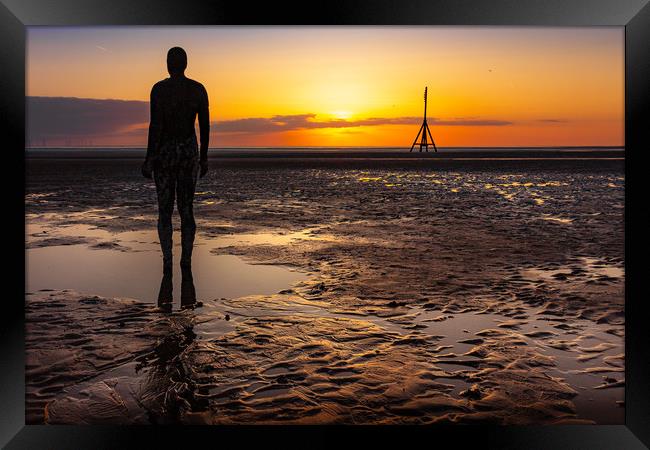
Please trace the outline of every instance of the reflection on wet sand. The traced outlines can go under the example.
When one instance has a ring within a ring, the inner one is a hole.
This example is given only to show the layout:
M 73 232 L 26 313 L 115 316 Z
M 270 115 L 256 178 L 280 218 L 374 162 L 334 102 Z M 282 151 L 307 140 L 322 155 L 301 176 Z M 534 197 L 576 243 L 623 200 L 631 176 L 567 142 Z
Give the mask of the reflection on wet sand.
M 182 268 L 181 273 L 181 288 L 180 303 L 181 309 L 192 308 L 203 305 L 202 303 L 197 301 L 195 286 L 191 268 Z M 171 310 L 173 301 L 173 279 L 171 274 L 163 274 L 160 286 L 157 303 L 159 308 L 166 310 Z
M 141 372 L 142 376 L 134 378 L 140 381 L 134 387 L 135 397 L 143 409 L 147 412 L 150 423 L 159 424 L 179 423 L 186 412 L 197 411 L 206 406 L 204 402 L 199 402 L 194 395 L 197 391 L 197 386 L 192 377 L 192 369 L 186 365 L 185 353 L 193 347 L 197 336 L 193 330 L 194 318 L 190 316 L 172 317 L 168 321 L 169 330 L 162 339 L 157 342 L 152 351 L 136 358 L 137 365 L 134 369 L 136 373 Z
M 509 315 L 454 310 L 422 312 L 404 305 L 385 317 L 332 311 L 324 301 L 305 299 L 305 292 L 314 290 L 307 285 L 296 294 L 246 297 L 228 301 L 211 301 L 198 310 L 182 310 L 154 316 L 141 335 L 154 339 L 129 361 L 93 379 L 72 386 L 47 404 L 48 423 L 106 423 L 108 419 L 122 423 L 346 423 L 351 421 L 390 423 L 473 422 L 477 420 L 497 420 L 506 423 L 527 423 L 526 414 L 536 413 L 539 421 L 572 423 L 574 413 L 589 414 L 593 405 L 613 403 L 620 398 L 622 369 L 616 335 L 608 334 L 611 325 L 592 326 L 588 321 L 573 321 L 570 326 L 559 317 L 543 314 L 514 320 L 524 312 L 523 306 Z M 587 370 L 576 355 L 592 354 L 599 371 Z M 603 423 L 615 420 L 616 410 L 606 411 L 598 418 Z M 74 416 L 88 410 L 104 412 L 83 419 Z M 531 388 L 538 394 L 530 397 Z M 128 405 L 117 411 L 117 405 Z
M 181 293 L 181 308 L 191 308 L 196 306 L 200 306 L 200 304 L 197 304 L 196 293 L 192 272 L 192 268 L 182 268 Z
M 172 282 L 160 278 L 158 247 L 151 228 L 156 212 L 146 210 L 147 191 L 130 181 L 128 169 L 110 167 L 115 176 L 105 185 L 75 185 L 73 191 L 43 167 L 48 177 L 31 177 L 34 196 L 29 197 L 28 279 L 27 313 L 27 400 L 30 423 L 494 423 L 506 424 L 623 423 L 625 378 L 624 325 L 623 176 L 617 167 L 566 169 L 546 162 L 536 170 L 531 161 L 522 169 L 464 170 L 311 169 L 219 168 L 200 193 L 197 205 L 200 232 L 192 277 L 175 271 Z M 163 312 L 156 304 L 156 289 L 163 304 L 175 305 Z M 72 180 L 63 167 L 61 180 Z M 100 210 L 101 200 L 114 206 Z
M 54 396 L 44 391 L 40 397 L 45 401 L 43 421 L 50 424 L 74 423 L 79 424 L 167 424 L 180 422 L 188 413 L 205 409 L 206 403 L 194 395 L 200 390 L 192 378 L 193 369 L 187 365 L 187 353 L 194 347 L 197 336 L 194 332 L 195 317 L 180 311 L 174 313 L 170 309 L 160 314 L 160 309 L 154 314 L 142 330 L 126 330 L 122 326 L 116 337 L 117 342 L 126 342 L 125 333 L 130 332 L 145 340 L 148 344 L 134 349 L 126 360 L 105 369 L 101 374 L 88 378 L 81 378 L 72 370 L 64 374 L 71 381 Z M 86 355 L 88 360 L 95 361 L 96 355 L 92 352 Z M 30 420 L 35 421 L 34 415 L 39 410 L 33 407 Z M 52 374 L 58 374 L 55 366 Z

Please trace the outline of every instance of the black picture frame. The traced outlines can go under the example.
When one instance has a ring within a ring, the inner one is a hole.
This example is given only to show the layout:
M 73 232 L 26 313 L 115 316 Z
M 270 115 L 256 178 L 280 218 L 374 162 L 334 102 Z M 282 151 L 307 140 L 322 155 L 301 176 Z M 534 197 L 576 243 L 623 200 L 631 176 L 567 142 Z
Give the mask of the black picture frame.
M 554 449 L 630 449 L 650 446 L 650 359 L 647 344 L 650 340 L 650 327 L 646 324 L 643 251 L 648 248 L 649 208 L 644 205 L 644 153 L 650 152 L 650 140 L 646 134 L 650 95 L 650 6 L 646 0 L 377 0 L 286 2 L 266 2 L 175 0 L 114 0 L 108 1 L 88 0 L 0 0 L 0 116 L 6 128 L 2 142 L 2 161 L 6 164 L 2 180 L 3 204 L 12 211 L 2 217 L 16 234 L 24 236 L 25 154 L 17 151 L 25 145 L 25 63 L 26 27 L 36 25 L 185 25 L 196 24 L 229 25 L 259 24 L 272 25 L 474 25 L 563 26 L 625 26 L 625 181 L 626 321 L 625 344 L 626 353 L 625 426 L 590 425 L 503 427 L 490 426 L 398 427 L 111 427 L 25 425 L 24 350 L 24 241 L 6 236 L 7 260 L 17 273 L 9 277 L 1 315 L 2 358 L 0 418 L 0 444 L 8 449 L 29 448 L 144 448 L 187 445 L 195 439 L 205 439 L 213 446 L 222 445 L 226 438 L 237 437 L 236 446 L 247 445 L 254 439 L 264 439 L 267 446 L 336 446 L 358 440 L 367 446 L 377 443 L 399 445 L 417 440 L 440 446 L 443 439 L 455 447 Z

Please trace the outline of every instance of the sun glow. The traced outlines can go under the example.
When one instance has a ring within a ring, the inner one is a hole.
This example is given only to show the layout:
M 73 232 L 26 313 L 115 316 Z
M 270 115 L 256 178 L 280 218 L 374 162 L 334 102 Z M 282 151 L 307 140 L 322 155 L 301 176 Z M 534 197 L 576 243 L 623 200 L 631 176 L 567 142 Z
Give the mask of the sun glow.
M 334 118 L 343 120 L 347 120 L 351 118 L 353 114 L 349 111 L 333 111 L 331 114 Z

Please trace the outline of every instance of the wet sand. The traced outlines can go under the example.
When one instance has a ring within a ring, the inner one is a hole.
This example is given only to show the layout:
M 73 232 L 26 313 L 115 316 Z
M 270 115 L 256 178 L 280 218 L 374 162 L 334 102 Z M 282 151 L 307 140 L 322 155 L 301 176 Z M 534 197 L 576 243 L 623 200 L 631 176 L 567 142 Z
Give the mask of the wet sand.
M 162 273 L 155 229 L 155 186 L 140 177 L 138 158 L 80 158 L 50 154 L 27 159 L 27 423 L 497 423 L 502 424 L 623 423 L 624 411 L 624 169 L 620 157 L 506 159 L 406 158 L 257 158 L 222 155 L 211 159 L 211 173 L 198 184 L 195 204 L 199 232 L 193 275 L 201 307 L 180 310 L 178 272 L 175 276 L 176 303 L 170 313 L 156 308 L 156 296 Z

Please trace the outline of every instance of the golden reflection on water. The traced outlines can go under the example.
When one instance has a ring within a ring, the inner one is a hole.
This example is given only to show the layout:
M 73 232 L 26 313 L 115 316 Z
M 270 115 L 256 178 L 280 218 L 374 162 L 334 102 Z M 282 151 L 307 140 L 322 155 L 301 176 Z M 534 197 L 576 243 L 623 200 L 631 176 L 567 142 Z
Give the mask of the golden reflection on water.
M 565 224 L 570 224 L 572 223 L 574 219 L 568 218 L 564 218 L 560 217 L 552 216 L 548 214 L 543 214 L 541 218 L 543 220 L 560 223 Z
M 162 272 L 162 263 L 156 231 L 131 231 L 116 233 L 85 224 L 73 224 L 56 227 L 37 222 L 27 222 L 26 291 L 32 292 L 44 289 L 67 289 L 110 297 L 124 297 L 155 302 Z M 193 257 L 194 277 L 198 299 L 242 296 L 258 293 L 274 293 L 296 282 L 306 279 L 306 275 L 289 268 L 275 265 L 248 264 L 238 256 L 226 254 L 215 254 L 213 249 L 237 244 L 250 245 L 264 242 L 274 246 L 300 238 L 309 239 L 310 230 L 286 235 L 269 233 L 263 236 L 243 235 L 241 241 L 234 235 L 210 239 L 197 235 Z M 180 268 L 175 264 L 173 280 L 173 291 L 178 295 L 182 292 Z M 180 256 L 180 233 L 174 233 L 174 256 L 177 263 Z

